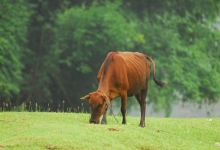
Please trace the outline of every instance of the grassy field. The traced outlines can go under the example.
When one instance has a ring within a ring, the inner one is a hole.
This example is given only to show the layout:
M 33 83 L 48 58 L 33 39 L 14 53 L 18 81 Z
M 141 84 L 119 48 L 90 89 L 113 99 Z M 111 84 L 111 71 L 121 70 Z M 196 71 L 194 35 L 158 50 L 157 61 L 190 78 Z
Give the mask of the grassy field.
M 88 124 L 89 114 L 68 113 L 26 112 L 0 112 L 0 149 L 58 149 L 127 149 L 132 149 L 130 150 L 139 149 L 176 149 L 196 149 L 203 150 L 212 149 L 220 149 L 220 146 L 215 145 L 216 141 L 220 143 L 220 118 L 214 118 L 176 119 L 172 118 L 146 118 L 146 127 L 144 128 L 138 127 L 140 117 L 127 117 L 128 125 L 122 125 L 117 123 L 111 115 L 107 117 L 108 121 L 107 125 Z M 122 118 L 118 115 L 117 119 L 121 122 Z

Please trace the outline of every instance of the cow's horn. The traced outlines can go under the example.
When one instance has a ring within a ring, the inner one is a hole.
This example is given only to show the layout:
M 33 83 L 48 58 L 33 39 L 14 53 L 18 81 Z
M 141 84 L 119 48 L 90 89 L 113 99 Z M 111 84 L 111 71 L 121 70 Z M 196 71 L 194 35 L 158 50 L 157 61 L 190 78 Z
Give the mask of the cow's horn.
M 86 100 L 84 99 L 89 99 L 90 97 L 90 95 L 87 95 L 79 99 Z

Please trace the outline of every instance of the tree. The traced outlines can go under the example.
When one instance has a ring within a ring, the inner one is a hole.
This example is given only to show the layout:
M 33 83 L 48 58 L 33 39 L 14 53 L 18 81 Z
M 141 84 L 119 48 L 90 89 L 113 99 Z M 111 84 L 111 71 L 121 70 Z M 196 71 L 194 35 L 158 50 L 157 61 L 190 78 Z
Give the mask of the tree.
M 152 56 L 154 58 L 157 65 L 157 74 L 158 78 L 165 76 L 169 83 L 168 87 L 163 90 L 160 90 L 151 84 L 149 92 L 149 101 L 157 104 L 155 109 L 166 108 L 167 112 L 166 116 L 169 116 L 171 104 L 180 100 L 184 101 L 199 102 L 207 101 L 210 102 L 215 102 L 219 100 L 220 96 L 219 92 L 220 88 L 219 71 L 219 64 L 218 60 L 220 57 L 219 44 L 220 38 L 218 29 L 214 27 L 213 23 L 215 23 L 217 15 L 219 12 L 220 3 L 217 1 L 175 1 L 169 0 L 161 2 L 157 1 L 145 1 L 140 4 L 134 1 L 125 0 L 124 3 L 137 13 L 142 23 L 140 23 L 140 30 L 144 35 L 146 43 L 137 50 Z
M 30 10 L 30 5 L 26 1 L 22 0 L 12 1 L 2 0 L 0 7 L 0 101 L 10 102 L 13 96 L 19 94 L 20 90 L 20 86 L 23 80 L 22 75 L 23 64 L 22 61 L 24 54 L 27 50 L 26 46 L 27 40 L 26 35 L 29 16 Z
M 9 1 L 3 0 L 0 9 L 0 98 L 4 101 L 9 101 L 18 105 L 23 102 L 27 103 L 32 102 L 46 108 L 49 102 L 52 110 L 56 110 L 59 105 L 66 101 L 66 107 L 76 107 L 80 106 L 82 102 L 79 98 L 89 92 L 96 90 L 98 84 L 96 80 L 97 73 L 108 52 L 113 51 L 134 51 L 141 52 L 153 58 L 156 64 L 156 78 L 170 82 L 166 88 L 161 89 L 155 85 L 151 79 L 148 95 L 148 103 L 154 103 L 155 110 L 166 109 L 166 117 L 171 111 L 171 104 L 180 101 L 188 101 L 201 103 L 205 101 L 212 103 L 213 102 L 219 101 L 220 95 L 218 91 L 220 90 L 220 66 L 219 62 L 220 54 L 220 33 L 214 24 L 219 24 L 216 19 L 219 13 L 220 4 L 218 0 L 205 1 L 197 0 L 165 0 L 161 1 L 157 0 L 143 0 L 135 1 L 131 0 L 113 1 L 109 1 L 63 0 L 44 1 L 40 0 L 27 0 Z M 89 111 L 88 103 L 85 106 Z
M 79 99 L 82 95 L 93 91 L 97 89 L 97 83 L 96 78 L 98 71 L 108 52 L 113 51 L 133 51 L 136 45 L 143 43 L 141 36 L 141 34 L 136 31 L 136 22 L 129 22 L 120 12 L 120 7 L 121 3 L 114 3 L 106 2 L 102 4 L 95 2 L 93 2 L 91 6 L 87 7 L 85 4 L 79 7 L 73 7 L 58 15 L 57 24 L 58 28 L 56 33 L 57 41 L 55 46 L 57 50 L 53 53 L 56 53 L 59 61 L 57 64 L 60 70 L 57 76 L 65 89 L 66 93 L 73 98 L 75 102 L 78 106 L 82 103 Z M 55 96 L 60 98 L 60 93 Z M 88 103 L 86 105 L 88 108 Z

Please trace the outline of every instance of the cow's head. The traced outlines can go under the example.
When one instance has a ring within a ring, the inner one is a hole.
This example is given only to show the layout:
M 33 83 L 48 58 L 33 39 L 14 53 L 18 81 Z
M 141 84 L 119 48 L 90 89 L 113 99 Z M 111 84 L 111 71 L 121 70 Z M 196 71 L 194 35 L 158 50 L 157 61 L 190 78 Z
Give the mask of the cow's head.
M 91 123 L 98 124 L 100 122 L 100 118 L 103 114 L 105 111 L 106 107 L 110 106 L 110 101 L 108 97 L 101 91 L 98 90 L 98 91 L 91 93 L 90 94 L 83 97 L 80 99 L 89 99 L 89 104 L 91 108 L 91 117 L 89 121 Z

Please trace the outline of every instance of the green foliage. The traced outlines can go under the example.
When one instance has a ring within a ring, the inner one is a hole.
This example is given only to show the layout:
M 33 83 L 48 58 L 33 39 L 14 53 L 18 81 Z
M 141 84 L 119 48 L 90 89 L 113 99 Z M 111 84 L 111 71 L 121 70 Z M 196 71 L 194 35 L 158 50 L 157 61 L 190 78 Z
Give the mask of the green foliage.
M 20 85 L 22 81 L 22 67 L 23 69 L 22 57 L 24 54 L 26 49 L 25 45 L 27 41 L 26 37 L 28 21 L 29 17 L 28 3 L 26 1 L 22 0 L 12 1 L 3 0 L 1 1 L 0 10 L 0 99 L 8 100 L 9 102 L 13 94 L 18 94 L 20 90 Z
M 209 2 L 204 6 L 198 1 L 190 1 L 189 4 L 181 5 L 181 7 L 173 7 L 185 2 L 181 1 L 176 2 L 170 1 L 166 1 L 162 6 L 155 10 L 148 9 L 147 16 L 142 18 L 144 23 L 140 24 L 140 29 L 144 35 L 146 44 L 141 46 L 138 50 L 152 57 L 156 63 L 157 78 L 162 79 L 165 77 L 170 84 L 162 90 L 155 86 L 153 82 L 150 83 L 149 94 L 149 101 L 156 103 L 155 110 L 159 110 L 162 108 L 166 108 L 167 112 L 166 116 L 169 116 L 170 108 L 171 108 L 170 104 L 180 100 L 184 101 L 199 102 L 204 101 L 214 102 L 219 101 L 220 96 L 219 92 L 220 88 L 219 80 L 220 74 L 217 66 L 219 66 L 220 51 L 219 42 L 220 41 L 219 30 L 214 25 L 216 16 L 213 16 L 213 12 L 217 13 L 220 5 L 217 1 Z M 204 7 L 205 7 L 205 11 L 199 11 Z M 172 7 L 172 11 L 170 11 Z
M 114 3 L 106 2 L 101 5 L 94 1 L 90 7 L 83 5 L 79 7 L 74 7 L 67 9 L 62 13 L 58 14 L 56 34 L 56 38 L 55 49 L 54 53 L 57 54 L 59 68 L 60 72 L 58 75 L 66 88 L 67 93 L 76 99 L 78 99 L 89 92 L 96 90 L 97 86 L 96 76 L 101 65 L 108 52 L 113 51 L 130 51 L 134 50 L 135 46 L 144 43 L 143 39 L 143 35 L 136 31 L 136 22 L 129 20 L 124 16 L 120 12 L 121 2 Z M 71 77 L 68 82 L 66 82 L 66 79 Z
M 59 1 L 44 1 L 40 0 L 32 1 L 21 0 L 13 1 L 2 0 L 0 8 L 0 99 L 4 101 L 10 101 L 19 105 L 30 102 L 37 103 L 45 109 L 50 102 L 51 106 L 51 110 L 56 110 L 58 106 L 62 105 L 64 99 L 68 107 L 76 108 L 81 105 L 80 97 L 92 91 L 96 90 L 98 84 L 96 78 L 98 71 L 108 52 L 113 51 L 138 51 L 150 56 L 156 62 L 156 78 L 160 80 L 166 80 L 170 83 L 163 90 L 155 85 L 151 77 L 148 95 L 149 103 L 155 103 L 155 111 L 166 109 L 166 117 L 171 111 L 171 105 L 179 100 L 197 102 L 207 101 L 211 103 L 219 101 L 220 95 L 220 65 L 219 61 L 220 55 L 220 32 L 217 26 L 219 26 L 218 17 L 220 8 L 220 4 L 218 0 L 203 1 L 199 0 L 153 0 L 144 0 L 136 1 L 132 0 L 112 1 L 107 0 L 103 1 L 89 1 L 83 0 L 73 1 L 69 0 Z M 85 103 L 85 109 L 88 110 L 88 103 Z
M 114 51 L 131 51 L 135 46 L 136 42 L 142 43 L 142 34 L 136 32 L 135 27 L 137 26 L 135 22 L 128 22 L 124 16 L 120 13 L 119 9 L 120 3 L 113 3 L 107 2 L 103 5 L 100 6 L 96 1 L 88 9 L 84 4 L 80 7 L 73 7 L 70 9 L 65 10 L 65 12 L 58 15 L 57 24 L 58 24 L 57 35 L 57 52 L 60 56 L 60 62 L 70 67 L 75 64 L 76 69 L 82 72 L 87 73 L 92 71 L 92 64 L 88 63 L 95 56 L 99 54 L 104 57 L 106 56 L 107 52 Z

